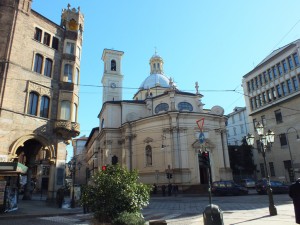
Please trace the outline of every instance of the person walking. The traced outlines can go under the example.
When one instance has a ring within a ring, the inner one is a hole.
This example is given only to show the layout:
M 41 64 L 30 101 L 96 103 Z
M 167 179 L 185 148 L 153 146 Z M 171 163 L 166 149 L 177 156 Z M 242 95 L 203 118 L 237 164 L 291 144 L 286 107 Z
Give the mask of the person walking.
M 64 201 L 64 189 L 65 188 L 61 187 L 57 190 L 56 199 L 56 201 L 58 205 L 59 208 L 62 208 L 62 205 Z
M 295 215 L 295 219 L 297 224 L 300 224 L 300 178 L 298 178 L 296 182 L 292 184 L 289 188 L 289 196 L 292 198 L 294 206 Z

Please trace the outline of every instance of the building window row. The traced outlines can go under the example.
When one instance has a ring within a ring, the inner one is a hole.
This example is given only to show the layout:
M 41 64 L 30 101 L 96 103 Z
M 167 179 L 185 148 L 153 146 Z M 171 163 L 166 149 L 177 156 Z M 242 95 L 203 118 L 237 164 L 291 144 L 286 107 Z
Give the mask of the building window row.
M 297 53 L 294 53 L 291 55 L 269 68 L 261 74 L 260 74 L 249 81 L 247 82 L 247 86 L 248 92 L 251 92 L 263 86 L 272 81 L 277 79 L 277 78 L 282 76 L 290 71 L 295 69 L 295 68 L 300 66 L 299 57 Z
M 49 117 L 49 113 L 50 99 L 48 96 L 41 96 L 36 92 L 33 91 L 29 93 L 29 98 L 27 110 L 27 113 L 31 115 L 38 116 L 42 117 L 47 118 Z
M 34 39 L 37 41 L 43 44 L 53 48 L 54 49 L 58 50 L 59 46 L 59 39 L 57 37 L 53 36 L 52 36 L 48 33 L 37 27 L 35 28 Z
M 45 57 L 42 55 L 38 53 L 36 53 L 34 57 L 34 66 L 33 70 L 34 72 L 42 74 L 48 77 L 51 77 L 52 75 L 53 62 L 52 59 Z
M 278 84 L 274 87 L 272 87 L 264 92 L 255 96 L 250 98 L 250 102 L 251 110 L 254 110 L 259 108 L 271 102 L 277 100 L 275 99 L 280 98 L 297 91 L 299 90 L 300 77 L 299 73 L 297 77 L 295 76 L 279 84 Z

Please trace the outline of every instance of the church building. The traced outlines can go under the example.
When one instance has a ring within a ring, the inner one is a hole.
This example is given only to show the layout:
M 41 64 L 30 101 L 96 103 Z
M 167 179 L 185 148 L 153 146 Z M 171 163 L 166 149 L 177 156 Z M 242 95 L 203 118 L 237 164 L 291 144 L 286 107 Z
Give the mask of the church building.
M 195 85 L 195 93 L 180 91 L 172 79 L 164 74 L 164 61 L 156 52 L 150 59 L 150 74 L 143 79 L 139 88 L 131 100 L 122 99 L 122 91 L 124 75 L 122 73 L 122 59 L 124 52 L 105 48 L 101 57 L 104 62 L 104 71 L 102 79 L 103 91 L 103 103 L 102 108 L 98 116 L 99 120 L 99 132 L 96 139 L 97 145 L 98 168 L 108 165 L 118 164 L 129 169 L 138 171 L 142 183 L 162 185 L 170 183 L 178 185 L 180 189 L 186 190 L 195 185 L 204 185 L 208 184 L 207 166 L 201 159 L 201 152 L 210 152 L 212 180 L 233 179 L 230 167 L 228 154 L 224 111 L 222 107 L 216 106 L 205 110 L 202 101 L 203 95 L 199 93 L 198 81 Z

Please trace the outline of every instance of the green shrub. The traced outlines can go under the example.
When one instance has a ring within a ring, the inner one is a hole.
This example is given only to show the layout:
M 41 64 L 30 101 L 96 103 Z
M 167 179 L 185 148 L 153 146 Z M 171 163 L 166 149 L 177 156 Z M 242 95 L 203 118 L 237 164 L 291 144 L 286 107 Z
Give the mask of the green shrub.
M 88 186 L 86 195 L 87 197 L 84 203 L 88 205 L 90 210 L 94 211 L 94 216 L 101 222 L 110 222 L 116 218 L 124 212 L 133 213 L 140 213 L 143 207 L 147 206 L 149 202 L 151 186 L 138 182 L 138 174 L 136 170 L 131 172 L 126 169 L 118 165 L 110 165 L 112 166 L 107 166 L 106 170 L 97 172 L 92 178 L 92 183 L 94 184 Z
M 144 225 L 145 223 L 145 221 L 142 215 L 139 213 L 122 212 L 112 221 L 113 225 Z

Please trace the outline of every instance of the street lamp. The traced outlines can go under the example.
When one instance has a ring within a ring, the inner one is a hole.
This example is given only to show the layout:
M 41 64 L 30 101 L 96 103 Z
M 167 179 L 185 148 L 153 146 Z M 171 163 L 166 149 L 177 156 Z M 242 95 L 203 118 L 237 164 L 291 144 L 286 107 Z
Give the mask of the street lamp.
M 293 127 L 289 127 L 286 132 L 286 139 L 287 143 L 290 156 L 291 163 L 292 175 L 290 179 L 291 179 L 291 182 L 295 181 L 294 180 L 295 170 L 293 162 L 293 159 L 291 151 L 289 142 L 288 138 L 288 134 L 291 129 L 294 129 L 296 133 L 296 140 L 300 140 L 298 133 L 298 131 Z
M 262 154 L 264 162 L 264 166 L 266 171 L 267 177 L 267 191 L 269 199 L 269 211 L 271 216 L 273 216 L 277 215 L 277 210 L 274 204 L 273 196 L 270 181 L 270 177 L 269 172 L 267 167 L 266 158 L 266 149 L 269 142 L 270 144 L 274 143 L 274 141 L 275 135 L 273 131 L 269 130 L 268 131 L 265 135 L 264 133 L 264 129 L 263 124 L 262 125 L 259 121 L 256 125 L 256 129 L 259 136 L 259 140 L 261 145 L 262 150 Z M 246 137 L 247 144 L 251 146 L 253 146 L 254 142 L 254 135 L 250 134 L 249 133 Z
M 69 170 L 71 174 L 72 180 L 72 194 L 70 206 L 71 208 L 75 208 L 75 198 L 74 194 L 75 190 L 75 179 L 76 167 L 77 165 L 77 170 L 81 170 L 80 169 L 82 165 L 81 162 L 76 163 L 76 158 L 72 158 L 71 161 L 70 161 L 67 163 Z

